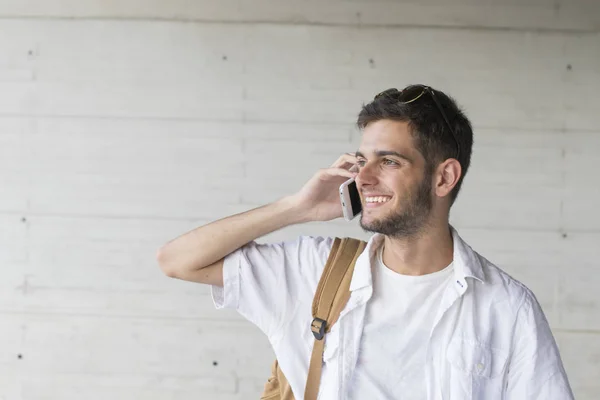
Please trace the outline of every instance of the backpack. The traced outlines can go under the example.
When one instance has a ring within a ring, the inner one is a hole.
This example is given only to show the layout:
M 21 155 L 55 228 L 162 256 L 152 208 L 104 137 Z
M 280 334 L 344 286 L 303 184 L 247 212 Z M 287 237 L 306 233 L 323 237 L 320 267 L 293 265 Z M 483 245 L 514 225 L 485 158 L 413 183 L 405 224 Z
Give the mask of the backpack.
M 335 239 L 313 299 L 312 310 L 313 320 L 310 327 L 315 339 L 310 362 L 304 400 L 316 400 L 320 383 L 325 337 L 337 320 L 342 310 L 345 306 L 350 296 L 349 288 L 356 260 L 365 248 L 366 242 L 349 238 Z M 265 385 L 261 400 L 295 400 L 290 385 L 279 367 L 276 359 L 271 367 L 271 376 Z

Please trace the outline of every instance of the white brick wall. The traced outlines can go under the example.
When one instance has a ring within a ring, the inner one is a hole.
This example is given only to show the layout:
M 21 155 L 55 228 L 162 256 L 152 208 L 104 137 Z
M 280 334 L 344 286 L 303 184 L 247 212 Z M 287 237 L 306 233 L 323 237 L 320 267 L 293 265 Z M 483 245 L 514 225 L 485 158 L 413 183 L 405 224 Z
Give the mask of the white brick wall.
M 447 91 L 464 106 L 476 129 L 473 165 L 452 215 L 453 222 L 476 249 L 533 288 L 555 331 L 577 399 L 590 400 L 600 398 L 600 274 L 599 270 L 600 198 L 596 168 L 600 158 L 600 4 L 595 0 L 511 0 L 484 2 L 469 0 L 401 2 L 355 0 L 287 1 L 247 0 L 200 1 L 0 0 L 0 400 L 257 399 L 273 355 L 259 331 L 231 312 L 214 312 L 207 288 L 164 278 L 153 259 L 160 243 L 210 220 L 271 201 L 300 187 L 315 169 L 328 165 L 342 152 L 355 149 L 360 137 L 352 125 L 362 103 L 384 88 L 422 81 Z M 273 241 L 303 233 L 365 236 L 356 225 L 336 222 L 293 227 L 266 238 Z

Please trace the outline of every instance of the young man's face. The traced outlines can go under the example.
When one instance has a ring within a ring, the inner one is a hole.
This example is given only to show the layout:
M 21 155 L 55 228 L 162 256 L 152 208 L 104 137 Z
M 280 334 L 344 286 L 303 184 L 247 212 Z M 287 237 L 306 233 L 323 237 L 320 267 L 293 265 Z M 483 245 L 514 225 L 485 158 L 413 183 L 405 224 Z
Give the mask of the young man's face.
M 360 146 L 357 152 L 358 164 L 360 168 L 356 181 L 361 197 L 363 208 L 360 222 L 363 229 L 394 237 L 409 237 L 419 232 L 427 222 L 433 206 L 432 173 L 427 173 L 425 159 L 415 147 L 413 138 L 409 130 L 408 123 L 390 120 L 382 120 L 368 124 L 364 129 Z

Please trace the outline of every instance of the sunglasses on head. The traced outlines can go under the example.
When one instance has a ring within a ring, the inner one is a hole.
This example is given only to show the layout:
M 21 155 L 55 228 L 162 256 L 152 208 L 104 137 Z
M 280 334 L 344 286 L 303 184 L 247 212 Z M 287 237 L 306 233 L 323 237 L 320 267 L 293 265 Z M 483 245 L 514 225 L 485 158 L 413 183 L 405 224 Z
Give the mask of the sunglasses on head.
M 431 87 L 423 85 L 412 85 L 400 91 L 395 88 L 388 89 L 376 95 L 375 99 L 382 97 L 388 97 L 400 103 L 406 104 L 414 102 L 421 98 L 426 92 L 430 95 L 443 118 L 451 133 L 456 144 L 457 150 L 456 159 L 458 159 L 460 155 L 460 146 L 455 132 L 450 123 L 448 118 L 441 105 L 434 91 Z

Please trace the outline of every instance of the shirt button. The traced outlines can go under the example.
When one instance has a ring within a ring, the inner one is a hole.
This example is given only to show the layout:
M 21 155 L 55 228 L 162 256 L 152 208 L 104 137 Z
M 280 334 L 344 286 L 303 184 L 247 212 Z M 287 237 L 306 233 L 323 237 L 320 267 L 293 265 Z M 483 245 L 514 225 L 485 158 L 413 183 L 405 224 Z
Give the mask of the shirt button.
M 484 368 L 484 364 L 480 363 L 479 362 L 476 366 L 477 369 L 480 373 Z

